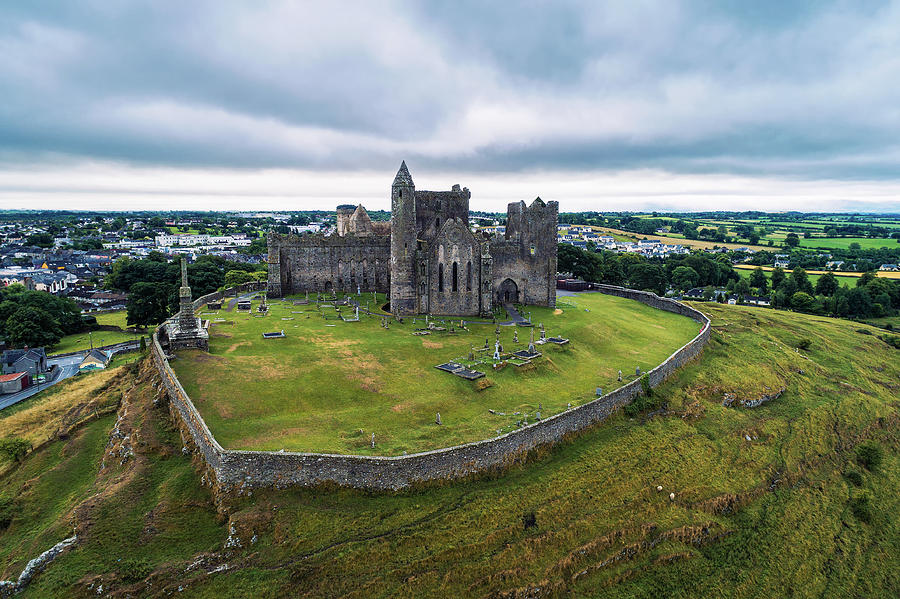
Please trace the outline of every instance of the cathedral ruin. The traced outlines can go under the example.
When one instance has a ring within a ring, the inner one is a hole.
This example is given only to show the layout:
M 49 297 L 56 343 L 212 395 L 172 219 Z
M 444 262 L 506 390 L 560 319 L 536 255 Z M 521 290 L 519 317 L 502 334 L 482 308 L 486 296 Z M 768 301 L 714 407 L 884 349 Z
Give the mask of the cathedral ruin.
M 330 235 L 284 235 L 270 233 L 268 237 L 268 295 L 274 297 L 306 292 L 380 292 L 389 295 L 390 311 L 397 316 L 420 314 L 469 316 L 491 314 L 494 307 L 508 302 L 555 307 L 557 255 L 556 234 L 559 203 L 536 198 L 529 207 L 524 201 L 509 204 L 505 234 L 472 233 L 469 222 L 469 189 L 454 185 L 450 191 L 417 191 L 404 161 L 391 184 L 391 223 L 372 221 L 363 207 L 338 206 L 336 231 Z

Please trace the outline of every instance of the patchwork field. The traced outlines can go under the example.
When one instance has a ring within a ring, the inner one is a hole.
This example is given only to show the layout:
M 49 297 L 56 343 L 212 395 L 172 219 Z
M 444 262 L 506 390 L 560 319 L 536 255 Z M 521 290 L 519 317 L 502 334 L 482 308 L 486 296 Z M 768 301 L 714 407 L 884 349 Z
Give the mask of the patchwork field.
M 538 345 L 543 355 L 525 366 L 508 365 L 497 372 L 490 365 L 496 329 L 494 324 L 471 324 L 468 331 L 417 336 L 412 333 L 425 325 L 422 318 L 383 328 L 381 316 L 361 316 L 360 322 L 342 322 L 333 308 L 323 309 L 331 318 L 324 319 L 315 306 L 275 302 L 264 319 L 235 311 L 206 314 L 205 318 L 226 320 L 211 326 L 210 352 L 181 351 L 171 365 L 219 442 L 226 448 L 398 455 L 453 445 L 506 433 L 526 421 L 533 422 L 540 410 L 542 418 L 593 399 L 597 387 L 610 390 L 618 386 L 617 373 L 622 370 L 625 382 L 634 378 L 636 366 L 645 371 L 654 367 L 698 333 L 699 324 L 688 318 L 650 308 L 634 301 L 592 293 L 575 297 L 560 297 L 557 309 L 529 308 L 534 324 L 543 323 L 548 336 L 570 338 L 568 345 Z M 487 375 L 472 382 L 434 368 L 448 361 L 466 359 L 473 347 L 477 358 L 489 362 L 475 367 Z M 501 326 L 500 341 L 507 352 L 527 348 L 531 328 Z M 262 333 L 283 330 L 286 338 L 262 339 Z M 375 434 L 376 448 L 371 447 L 371 433 Z M 435 424 L 437 413 L 441 415 L 442 425 Z M 490 351 L 482 349 L 488 339 Z

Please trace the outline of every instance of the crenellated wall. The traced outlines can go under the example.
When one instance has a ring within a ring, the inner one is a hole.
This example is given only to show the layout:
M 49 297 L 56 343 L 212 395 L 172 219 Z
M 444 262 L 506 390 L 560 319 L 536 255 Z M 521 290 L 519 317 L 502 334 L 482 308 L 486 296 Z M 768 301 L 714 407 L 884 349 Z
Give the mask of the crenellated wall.
M 152 345 L 152 356 L 170 401 L 170 411 L 180 422 L 184 437 L 190 439 L 195 450 L 203 459 L 211 475 L 220 486 L 281 487 L 331 484 L 375 491 L 396 490 L 431 481 L 460 479 L 489 472 L 501 471 L 525 459 L 529 451 L 558 443 L 601 422 L 641 393 L 640 380 L 635 380 L 595 400 L 498 437 L 457 446 L 404 456 L 389 457 L 280 452 L 225 450 L 218 444 L 170 367 L 155 333 Z M 600 292 L 636 300 L 658 309 L 680 314 L 697 320 L 703 326 L 697 336 L 648 373 L 650 385 L 656 387 L 683 365 L 701 353 L 710 336 L 709 319 L 700 312 L 675 300 L 658 297 L 653 293 L 600 285 Z M 208 301 L 207 296 L 194 301 L 196 308 Z

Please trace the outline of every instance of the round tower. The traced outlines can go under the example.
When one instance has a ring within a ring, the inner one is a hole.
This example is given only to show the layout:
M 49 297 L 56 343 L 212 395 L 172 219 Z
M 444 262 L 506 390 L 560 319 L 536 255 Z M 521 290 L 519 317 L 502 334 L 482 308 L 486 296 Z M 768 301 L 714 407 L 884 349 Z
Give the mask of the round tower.
M 416 313 L 415 259 L 417 246 L 416 230 L 415 187 L 404 160 L 392 183 L 391 252 L 390 304 L 392 314 L 396 316 L 407 315 Z

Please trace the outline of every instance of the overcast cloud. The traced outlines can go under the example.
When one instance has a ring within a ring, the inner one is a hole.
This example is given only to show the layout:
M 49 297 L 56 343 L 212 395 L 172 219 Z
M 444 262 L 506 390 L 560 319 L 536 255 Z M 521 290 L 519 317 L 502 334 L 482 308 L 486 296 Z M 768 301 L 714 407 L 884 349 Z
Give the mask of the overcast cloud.
M 111 208 L 220 208 L 293 209 L 333 207 L 336 199 L 387 208 L 387 189 L 401 159 L 405 158 L 419 187 L 446 188 L 457 182 L 473 189 L 472 208 L 498 209 L 512 199 L 559 199 L 563 209 L 788 209 L 900 210 L 900 2 L 650 2 L 451 2 L 341 2 L 326 10 L 321 3 L 280 2 L 120 1 L 41 2 L 34 0 L 0 7 L 0 207 Z

